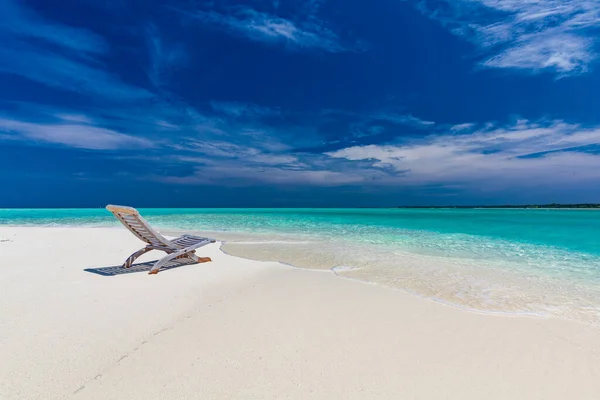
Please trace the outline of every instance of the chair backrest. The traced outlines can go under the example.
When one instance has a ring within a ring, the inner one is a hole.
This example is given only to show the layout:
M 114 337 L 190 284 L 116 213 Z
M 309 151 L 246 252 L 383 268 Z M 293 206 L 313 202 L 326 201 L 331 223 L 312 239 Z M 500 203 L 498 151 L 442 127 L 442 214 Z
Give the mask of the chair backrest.
M 106 209 L 115 215 L 115 217 L 121 221 L 125 227 L 129 229 L 134 235 L 143 241 L 153 246 L 160 247 L 175 248 L 174 244 L 165 238 L 156 231 L 144 220 L 136 209 L 131 207 L 114 205 L 107 205 Z

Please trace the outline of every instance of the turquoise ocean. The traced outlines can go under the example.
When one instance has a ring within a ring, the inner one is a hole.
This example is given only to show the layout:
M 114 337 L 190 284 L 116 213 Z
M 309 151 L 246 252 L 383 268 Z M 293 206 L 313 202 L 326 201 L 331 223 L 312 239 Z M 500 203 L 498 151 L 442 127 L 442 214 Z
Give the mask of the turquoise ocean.
M 339 276 L 394 288 L 450 305 L 480 312 L 516 315 L 554 316 L 594 324 L 600 324 L 600 211 L 592 210 L 538 209 L 139 209 L 146 219 L 166 234 L 189 231 L 214 237 L 225 242 L 223 249 L 230 254 L 260 260 L 279 261 L 301 268 L 331 270 Z M 0 209 L 0 224 L 7 226 L 74 226 L 119 227 L 118 221 L 104 209 Z

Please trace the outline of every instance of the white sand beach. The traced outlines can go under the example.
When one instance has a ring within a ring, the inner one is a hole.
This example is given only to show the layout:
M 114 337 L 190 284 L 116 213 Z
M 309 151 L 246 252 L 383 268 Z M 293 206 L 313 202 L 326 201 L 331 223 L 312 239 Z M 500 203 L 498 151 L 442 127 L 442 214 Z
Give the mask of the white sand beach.
M 177 268 L 151 276 L 141 273 L 107 277 L 87 272 L 83 269 L 118 265 L 143 244 L 123 228 L 34 228 L 0 227 L 0 399 L 397 399 L 598 399 L 600 395 L 600 331 L 594 327 L 553 318 L 520 317 L 472 313 L 395 290 L 336 277 L 330 272 L 297 269 L 272 262 L 259 262 L 232 257 L 221 252 L 218 243 L 202 248 L 198 255 L 211 257 L 214 262 Z M 140 261 L 156 259 L 161 253 L 149 253 Z

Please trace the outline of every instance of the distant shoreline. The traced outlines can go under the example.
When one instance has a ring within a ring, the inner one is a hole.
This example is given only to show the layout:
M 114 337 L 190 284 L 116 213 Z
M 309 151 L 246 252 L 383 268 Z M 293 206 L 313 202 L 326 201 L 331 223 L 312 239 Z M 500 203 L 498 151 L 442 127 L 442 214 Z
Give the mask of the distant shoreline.
M 548 204 L 544 205 L 497 205 L 493 206 L 489 205 L 465 206 L 399 206 L 396 208 L 411 209 L 600 209 L 600 204 Z

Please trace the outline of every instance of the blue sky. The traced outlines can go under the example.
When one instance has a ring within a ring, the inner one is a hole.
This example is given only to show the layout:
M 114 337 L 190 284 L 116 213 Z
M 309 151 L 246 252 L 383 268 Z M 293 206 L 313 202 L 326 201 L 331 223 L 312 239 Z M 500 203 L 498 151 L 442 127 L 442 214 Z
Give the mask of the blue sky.
M 375 3 L 344 0 L 161 1 L 63 0 L 60 7 L 48 1 L 0 0 L 0 206 L 102 206 L 109 202 L 145 206 L 367 206 L 557 202 L 600 202 L 600 39 L 600 3 L 594 0 L 381 0 Z

